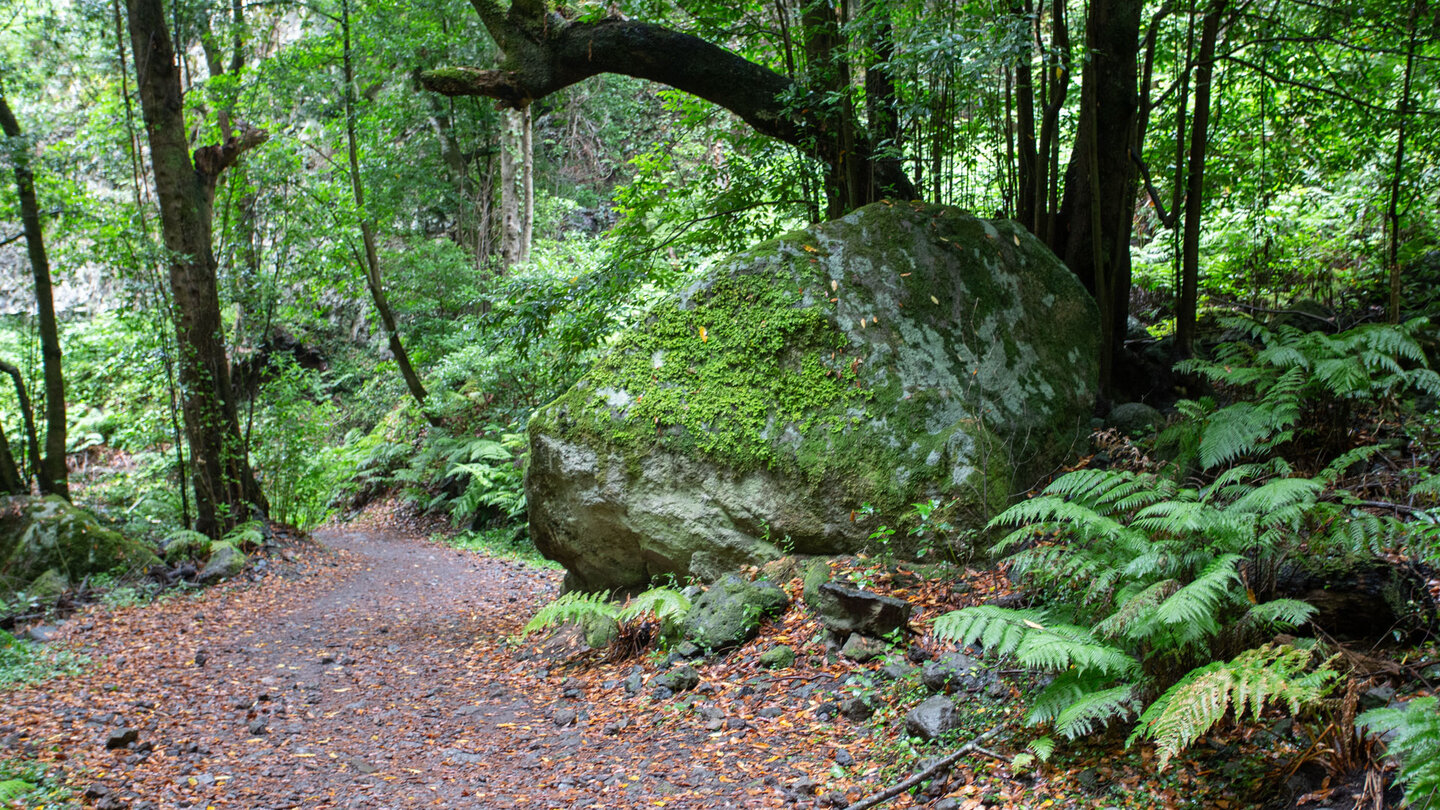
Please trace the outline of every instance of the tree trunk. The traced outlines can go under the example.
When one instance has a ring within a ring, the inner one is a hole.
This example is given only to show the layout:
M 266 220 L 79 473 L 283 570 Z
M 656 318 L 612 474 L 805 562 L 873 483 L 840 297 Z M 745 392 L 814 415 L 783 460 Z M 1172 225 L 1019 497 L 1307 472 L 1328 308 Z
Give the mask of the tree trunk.
M 790 79 L 693 36 L 650 24 L 626 20 L 574 21 L 547 12 L 542 2 L 517 2 L 507 11 L 495 0 L 472 0 L 472 4 L 505 56 L 501 69 L 451 68 L 422 72 L 420 79 L 424 88 L 447 95 L 475 95 L 498 99 L 503 105 L 517 109 L 588 77 L 604 73 L 615 73 L 660 82 L 710 101 L 733 112 L 759 132 L 792 145 L 829 166 L 830 175 L 864 178 L 855 197 L 861 204 L 887 196 L 908 200 L 915 196 L 914 187 L 898 164 L 877 159 L 870 139 L 857 131 L 852 151 L 842 150 L 843 117 L 834 105 L 825 104 L 817 93 L 805 92 Z
M 534 215 L 534 167 L 532 108 L 528 105 L 521 110 L 521 131 L 520 154 L 522 159 L 521 166 L 521 231 L 519 257 L 520 262 L 528 261 L 533 243 Z
M 1392 170 L 1386 219 L 1388 234 L 1387 262 L 1389 274 L 1389 289 L 1388 316 L 1390 323 L 1399 323 L 1401 316 L 1401 273 L 1398 257 L 1400 218 L 1399 201 L 1406 146 L 1407 128 L 1417 47 L 1418 19 L 1422 0 L 1412 0 L 1408 24 L 1407 57 L 1398 110 L 1398 130 Z
M 132 51 L 161 212 L 161 233 L 169 255 L 169 280 L 174 304 L 184 416 L 197 509 L 196 530 L 215 538 L 269 507 L 245 456 L 231 387 L 218 296 L 212 238 L 214 193 L 219 176 L 247 150 L 266 140 L 264 131 L 244 127 L 222 144 L 197 149 L 192 157 L 188 150 L 180 72 L 160 0 L 127 0 Z
M 840 157 L 831 163 L 825 179 L 827 218 L 833 219 L 871 200 L 865 188 L 864 168 L 859 161 L 849 159 L 855 154 L 856 124 L 847 41 L 842 30 L 846 15 L 846 0 L 810 0 L 801 13 L 804 27 L 807 87 L 823 95 L 827 117 L 837 125 L 823 134 L 831 141 L 821 148 Z
M 31 467 L 39 478 L 42 467 L 39 445 L 32 407 L 20 370 L 11 363 L 0 361 L 0 372 L 11 377 L 15 391 L 27 441 L 28 454 Z M 27 477 L 19 477 L 22 487 L 29 491 L 24 485 Z
M 28 488 L 20 475 L 2 425 L 0 428 L 0 495 L 19 495 L 28 494 Z
M 1036 225 L 1035 236 L 1053 246 L 1055 237 L 1055 219 L 1059 201 L 1059 117 L 1069 91 L 1070 46 L 1065 0 L 1053 0 L 1051 17 L 1051 42 L 1044 64 L 1046 78 L 1042 88 L 1043 109 L 1037 155 L 1034 197 L 1036 207 L 1035 218 Z
M 1091 55 L 1083 75 L 1079 125 L 1065 180 L 1065 189 L 1051 246 L 1095 297 L 1102 317 L 1101 385 L 1106 388 L 1126 330 L 1130 281 L 1129 243 L 1135 194 L 1135 176 L 1131 158 L 1138 105 L 1137 80 L 1142 2 L 1138 0 L 1093 0 L 1087 22 L 1087 45 Z
M 65 390 L 57 320 L 53 301 L 51 276 L 30 163 L 30 150 L 24 142 L 20 128 L 8 104 L 2 83 L 0 86 L 0 127 L 8 140 L 27 247 L 34 280 L 34 292 L 38 315 L 38 335 L 41 347 L 45 395 L 45 419 L 46 429 L 44 455 L 35 471 L 41 493 L 56 493 L 68 500 L 67 433 Z
M 522 196 L 520 174 L 524 163 L 522 129 L 522 111 L 511 110 L 504 113 L 502 117 L 500 152 L 500 222 L 502 263 L 506 270 L 522 260 Z
M 1227 0 L 1215 0 L 1203 21 L 1194 88 L 1195 103 L 1188 160 L 1183 239 L 1183 252 L 1179 294 L 1176 311 L 1176 353 L 1188 358 L 1193 352 L 1198 300 L 1199 245 L 1204 196 L 1204 179 L 1215 47 L 1222 18 L 1226 10 Z
M 1037 192 L 1036 178 L 1038 159 L 1035 120 L 1035 98 L 1032 59 L 1033 54 L 1028 35 L 1026 45 L 1017 53 L 1014 65 L 1014 93 L 1016 114 L 1014 136 L 1017 158 L 1015 216 L 1019 222 L 1033 233 L 1038 233 L 1036 196 Z M 1029 17 L 1033 14 L 1032 0 L 1012 3 L 1012 13 Z M 1030 25 L 1038 26 L 1038 18 Z
M 373 224 L 365 207 L 363 187 L 358 161 L 354 80 L 349 19 L 349 0 L 342 0 L 342 14 L 344 94 L 349 169 L 353 195 L 363 242 L 363 267 L 368 288 L 388 338 L 388 345 L 409 391 L 421 412 L 432 425 L 439 425 L 438 418 L 428 413 L 425 408 L 427 393 L 400 338 L 395 317 L 385 295 Z

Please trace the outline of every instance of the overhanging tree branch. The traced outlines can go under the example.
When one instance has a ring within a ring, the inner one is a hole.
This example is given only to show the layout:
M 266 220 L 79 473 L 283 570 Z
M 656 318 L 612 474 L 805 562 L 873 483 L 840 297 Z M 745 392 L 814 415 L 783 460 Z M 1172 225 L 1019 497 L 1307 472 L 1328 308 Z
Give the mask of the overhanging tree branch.
M 545 11 L 541 2 L 518 0 L 506 12 L 493 0 L 471 0 L 474 7 L 505 56 L 499 69 L 462 67 L 423 71 L 418 78 L 423 88 L 449 96 L 481 96 L 496 99 L 502 107 L 521 107 L 591 76 L 613 73 L 664 83 L 730 110 L 760 133 L 795 146 L 830 166 L 832 172 L 862 176 L 868 187 L 858 196 L 865 201 L 887 196 L 908 199 L 916 196 L 913 185 L 896 162 L 873 159 L 873 145 L 863 136 L 849 152 L 841 146 L 842 120 L 841 112 L 782 75 L 699 38 L 654 24 L 627 20 L 572 21 Z

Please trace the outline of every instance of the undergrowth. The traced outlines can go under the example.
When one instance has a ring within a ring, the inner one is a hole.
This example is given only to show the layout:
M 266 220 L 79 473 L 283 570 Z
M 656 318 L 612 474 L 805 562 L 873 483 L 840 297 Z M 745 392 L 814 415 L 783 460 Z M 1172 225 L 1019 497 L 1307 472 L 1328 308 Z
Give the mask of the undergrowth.
M 1276 634 L 1304 629 L 1316 609 L 1278 592 L 1281 569 L 1434 546 L 1437 523 L 1433 513 L 1411 508 L 1384 510 L 1342 485 L 1350 475 L 1379 459 L 1387 448 L 1362 442 L 1376 433 L 1351 427 L 1361 413 L 1372 423 L 1404 411 L 1400 398 L 1415 392 L 1440 395 L 1440 377 L 1427 368 L 1417 337 L 1427 322 L 1419 319 L 1397 326 L 1366 325 L 1335 336 L 1232 320 L 1228 325 L 1245 339 L 1220 346 L 1213 359 L 1185 361 L 1178 369 L 1218 383 L 1229 404 L 1207 399 L 1179 402 L 1180 417 L 1159 440 L 1174 461 L 1156 471 L 1082 470 L 1062 476 L 1038 495 L 1001 513 L 989 527 L 1012 529 L 993 547 L 1036 600 L 1034 608 L 972 607 L 943 615 L 934 626 L 936 636 L 963 644 L 979 643 L 988 652 L 1053 677 L 1031 704 L 1028 721 L 1071 740 L 1119 725 L 1133 726 L 1126 744 L 1153 741 L 1162 767 L 1227 718 L 1256 721 L 1272 706 L 1299 716 L 1324 708 L 1343 674 L 1324 646 L 1303 637 L 1276 644 Z M 1414 488 L 1400 500 L 1433 500 L 1434 473 L 1421 468 L 1393 478 Z M 1396 751 L 1414 770 L 1419 745 L 1407 745 L 1402 732 Z M 1408 715 L 1383 715 L 1370 725 L 1404 728 Z M 1433 611 L 1421 610 L 1420 625 L 1433 626 Z M 1425 774 L 1404 772 L 1413 787 Z M 1416 740 L 1431 732 L 1417 725 Z

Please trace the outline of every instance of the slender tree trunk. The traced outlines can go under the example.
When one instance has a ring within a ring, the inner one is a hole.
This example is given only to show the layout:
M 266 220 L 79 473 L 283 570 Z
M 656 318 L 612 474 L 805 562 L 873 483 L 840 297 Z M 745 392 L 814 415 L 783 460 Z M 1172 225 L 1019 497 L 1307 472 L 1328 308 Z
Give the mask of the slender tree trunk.
M 521 227 L 519 261 L 528 261 L 533 243 L 534 215 L 534 161 L 532 108 L 528 105 L 521 110 L 521 192 Z
M 0 495 L 19 495 L 28 494 L 28 488 L 20 475 L 2 425 L 0 427 Z
M 349 18 L 349 0 L 343 0 L 342 9 L 344 88 L 347 146 L 352 190 L 362 237 L 365 278 L 373 301 L 388 337 L 388 344 L 410 393 L 431 425 L 439 425 L 438 418 L 428 413 L 425 408 L 427 393 L 400 338 L 395 318 L 384 292 L 383 282 L 373 225 L 365 206 L 363 184 L 359 169 L 356 123 L 354 80 Z
M 1044 105 L 1037 154 L 1034 197 L 1036 205 L 1035 221 L 1037 226 L 1034 234 L 1047 244 L 1054 245 L 1055 218 L 1059 205 L 1059 117 L 1069 91 L 1070 46 L 1065 0 L 1053 0 L 1051 15 L 1051 43 L 1045 63 Z
M 524 198 L 521 176 L 526 162 L 524 154 L 524 111 L 511 109 L 503 114 L 500 150 L 501 201 L 500 206 L 501 253 L 503 265 L 507 269 L 522 261 L 524 253 L 523 202 Z
M 863 0 L 862 16 L 871 26 L 868 42 L 872 57 L 865 71 L 865 93 L 867 125 L 876 153 L 873 159 L 876 163 L 884 163 L 889 174 L 902 173 L 900 157 L 903 144 L 896 86 L 891 65 L 895 55 L 894 31 L 889 4 L 890 0 Z M 879 178 L 871 177 L 868 182 L 877 183 Z
M 19 368 L 11 363 L 0 361 L 0 373 L 11 376 L 23 422 L 26 438 L 30 466 L 39 478 L 42 468 L 40 447 L 31 403 Z M 22 487 L 25 479 L 21 477 Z
M 1227 0 L 1215 0 L 1203 20 L 1198 60 L 1195 73 L 1195 106 L 1188 160 L 1184 223 L 1181 281 L 1176 311 L 1177 327 L 1175 349 L 1181 357 L 1190 357 L 1193 351 L 1197 312 L 1200 232 L 1203 212 L 1205 163 L 1208 140 L 1214 56 L 1221 21 L 1226 11 Z
M 1013 67 L 1016 120 L 1015 135 L 1015 146 L 1017 153 L 1016 198 L 1015 210 L 1017 220 L 1033 233 L 1038 233 L 1037 211 L 1037 165 L 1040 159 L 1037 151 L 1034 76 L 1032 62 L 1033 53 L 1028 32 L 1025 45 L 1018 53 Z M 1038 25 L 1038 19 L 1030 19 L 1035 16 L 1032 0 L 1012 4 L 1012 13 L 1025 16 L 1031 28 Z
M 1398 111 L 1398 130 L 1392 170 L 1387 211 L 1389 290 L 1388 315 L 1390 323 L 1399 323 L 1401 315 L 1401 270 L 1398 258 L 1400 221 L 1399 202 L 1406 147 L 1407 127 L 1412 100 L 1411 93 L 1417 48 L 1418 18 L 1423 0 L 1412 0 L 1408 24 L 1409 31 L 1407 47 L 1407 57 Z
M 51 276 L 30 161 L 30 151 L 5 96 L 4 87 L 0 83 L 0 127 L 9 142 L 9 149 L 21 211 L 21 216 L 34 282 L 34 292 L 38 314 L 38 335 L 41 347 L 44 383 L 46 433 L 43 459 L 37 467 L 36 475 L 41 493 L 57 493 L 68 500 L 68 470 L 66 462 L 67 436 L 65 389 L 58 325 L 53 301 Z
M 169 280 L 175 310 L 182 406 L 190 454 L 197 513 L 196 530 L 216 538 L 255 514 L 268 512 L 268 505 L 245 455 L 231 386 L 219 305 L 212 240 L 214 192 L 221 173 L 266 137 L 264 131 L 245 128 L 222 144 L 197 149 L 192 157 L 188 149 L 180 71 L 160 0 L 127 0 L 132 49 L 161 212 L 161 231 L 169 256 Z

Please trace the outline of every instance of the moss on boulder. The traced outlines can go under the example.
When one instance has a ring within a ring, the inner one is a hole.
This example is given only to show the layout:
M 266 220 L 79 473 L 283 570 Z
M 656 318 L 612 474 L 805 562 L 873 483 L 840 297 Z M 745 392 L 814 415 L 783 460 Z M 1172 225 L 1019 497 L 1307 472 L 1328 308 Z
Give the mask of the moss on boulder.
M 640 588 L 654 576 L 695 574 L 709 579 L 739 564 L 759 563 L 787 552 L 826 554 L 858 551 L 881 522 L 893 522 L 911 503 L 934 497 L 949 501 L 958 526 L 979 526 L 1067 456 L 1089 423 L 1098 373 L 1098 316 L 1089 295 L 1048 250 L 1014 222 L 981 220 L 956 209 L 932 205 L 878 203 L 837 220 L 776 239 L 715 265 L 653 310 L 641 326 L 624 336 L 573 389 L 535 413 L 530 423 L 531 453 L 526 488 L 536 546 L 569 569 L 571 588 Z M 872 516 L 858 513 L 866 502 L 877 508 Z
M 53 495 L 41 498 L 20 495 L 0 497 L 0 592 L 13 592 L 24 587 L 50 568 L 74 581 L 90 574 L 112 571 L 143 572 L 161 562 L 146 545 L 100 525 L 94 516 Z

